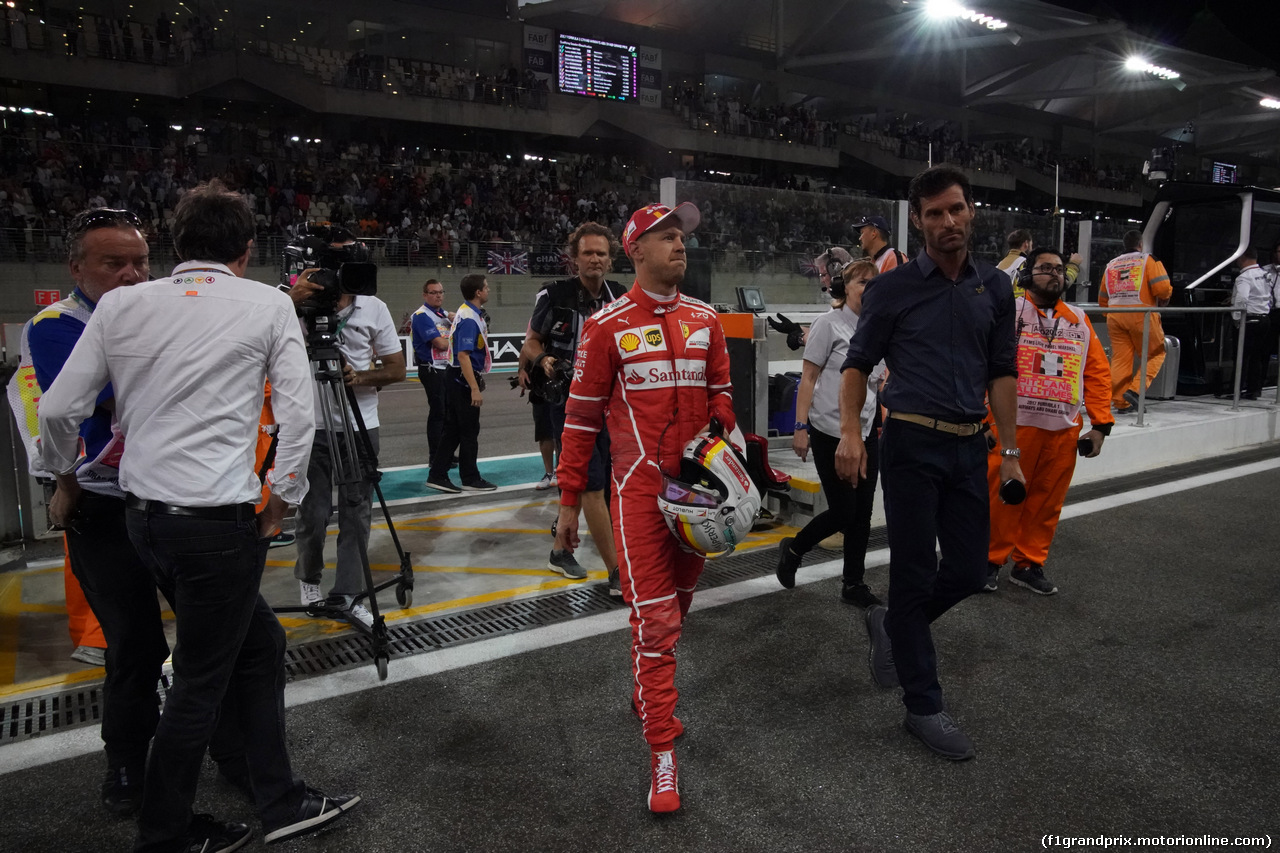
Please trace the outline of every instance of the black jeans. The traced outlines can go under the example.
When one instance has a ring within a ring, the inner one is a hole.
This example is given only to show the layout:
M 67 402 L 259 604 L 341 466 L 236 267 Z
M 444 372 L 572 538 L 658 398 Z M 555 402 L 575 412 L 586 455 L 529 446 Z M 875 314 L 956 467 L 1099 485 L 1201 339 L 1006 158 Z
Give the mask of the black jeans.
M 890 548 L 890 578 L 886 626 L 907 709 L 915 714 L 933 714 L 942 710 L 942 696 L 930 626 L 940 615 L 982 587 L 986 576 L 990 527 L 986 440 L 983 434 L 963 438 L 906 421 L 887 419 L 881 436 L 880 465 Z M 941 550 L 940 563 L 935 547 Z
M 453 457 L 456 452 L 459 462 L 459 475 L 463 484 L 475 483 L 481 478 L 478 469 L 478 436 L 480 429 L 480 408 L 472 405 L 470 387 L 464 382 L 446 378 L 447 400 L 444 433 L 432 459 L 429 475 L 432 479 L 447 478 Z
M 428 414 L 426 428 L 428 447 L 428 463 L 433 462 L 435 452 L 441 442 L 445 427 L 447 401 L 444 371 L 435 369 L 427 365 L 419 365 L 418 378 L 424 388 L 428 402 Z
M 305 787 L 292 775 L 285 738 L 283 690 L 285 685 L 284 655 L 286 644 L 283 628 L 258 592 L 269 540 L 259 539 L 252 506 L 244 505 L 237 520 L 192 518 L 128 509 L 127 518 L 129 536 L 174 611 L 177 631 L 173 681 L 156 731 L 149 759 L 135 852 L 178 850 L 189 825 L 203 755 L 218 723 L 219 707 L 227 693 L 233 697 L 225 712 L 237 714 L 257 807 L 265 828 L 271 829 L 290 821 L 302 799 Z
M 811 550 L 822 540 L 838 532 L 845 533 L 844 547 L 843 584 L 858 585 L 864 582 L 865 560 L 878 475 L 879 448 L 877 439 L 873 437 L 866 442 L 867 476 L 855 487 L 836 473 L 834 458 L 840 439 L 810 427 L 810 448 L 828 506 L 825 511 L 812 519 L 796 536 L 791 546 L 792 552 L 801 556 Z
M 67 532 L 67 548 L 73 572 L 101 626 L 107 643 L 101 731 L 110 768 L 127 767 L 141 775 L 160 714 L 157 684 L 169 648 L 163 629 L 155 579 L 130 540 L 126 525 L 125 500 L 83 491 L 77 506 L 75 529 Z
M 1270 349 L 1271 329 L 1269 315 L 1248 315 L 1244 329 L 1244 359 L 1241 388 L 1243 394 L 1250 394 L 1256 397 L 1261 395 L 1265 382 L 1267 367 L 1272 350 Z

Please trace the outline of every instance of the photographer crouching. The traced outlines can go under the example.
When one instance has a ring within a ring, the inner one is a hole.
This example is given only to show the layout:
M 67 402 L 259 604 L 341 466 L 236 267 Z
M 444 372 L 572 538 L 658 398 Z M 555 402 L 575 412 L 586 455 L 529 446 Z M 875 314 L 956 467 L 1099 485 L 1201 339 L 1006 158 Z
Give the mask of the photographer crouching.
M 321 588 L 326 530 L 333 508 L 334 460 L 355 456 L 361 476 L 337 480 L 339 494 L 336 578 L 327 598 L 338 599 L 349 621 L 372 627 L 370 610 L 354 599 L 365 591 L 362 557 L 367 551 L 370 526 L 372 484 L 379 450 L 378 389 L 406 378 L 406 361 L 391 313 L 376 293 L 376 271 L 367 246 L 342 227 L 312 226 L 285 248 L 281 276 L 301 320 L 311 363 L 339 362 L 342 382 L 352 390 L 368 436 L 368 444 L 352 432 L 341 405 L 333 405 L 321 383 L 314 383 L 315 437 L 306 476 L 311 485 L 299 509 L 296 530 L 297 558 L 294 573 L 300 584 L 300 604 L 311 607 L 327 599 Z

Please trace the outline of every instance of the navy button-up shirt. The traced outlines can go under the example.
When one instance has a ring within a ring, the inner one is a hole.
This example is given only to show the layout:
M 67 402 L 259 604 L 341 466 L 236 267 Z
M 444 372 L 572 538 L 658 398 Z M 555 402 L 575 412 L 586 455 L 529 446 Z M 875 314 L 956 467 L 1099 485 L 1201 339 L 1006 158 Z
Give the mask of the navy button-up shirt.
M 996 377 L 1017 375 L 1013 292 L 1009 277 L 994 267 L 968 257 L 958 280 L 950 281 L 923 250 L 914 260 L 876 277 L 867 286 L 862 302 L 863 311 L 841 370 L 856 368 L 867 374 L 883 358 L 891 372 L 880 399 L 890 411 L 917 414 L 952 422 L 976 422 L 985 418 L 987 385 Z

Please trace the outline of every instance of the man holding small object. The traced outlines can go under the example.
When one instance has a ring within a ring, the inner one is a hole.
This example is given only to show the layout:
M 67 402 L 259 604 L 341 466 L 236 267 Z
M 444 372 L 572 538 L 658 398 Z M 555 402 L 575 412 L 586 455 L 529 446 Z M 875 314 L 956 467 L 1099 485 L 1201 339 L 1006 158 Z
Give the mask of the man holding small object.
M 882 687 L 902 686 L 906 729 L 939 755 L 955 760 L 972 758 L 974 746 L 944 708 L 930 625 L 947 610 L 983 587 L 989 532 L 986 442 L 983 433 L 987 394 L 1001 437 L 1001 479 L 1023 482 L 1016 443 L 1016 375 L 1012 288 L 1007 275 L 972 258 L 968 247 L 974 213 L 970 183 L 962 171 L 939 165 L 916 175 L 909 187 L 910 222 L 923 233 L 925 249 L 913 260 L 871 280 L 863 298 L 863 311 L 849 347 L 841 380 L 841 438 L 836 453 L 836 473 L 853 483 L 866 476 L 866 455 L 859 418 L 872 368 L 884 359 L 891 375 L 880 396 L 889 413 L 881 431 L 880 462 L 890 550 L 888 607 L 869 607 L 866 612 L 873 680 Z
M 1097 457 L 1115 421 L 1110 412 L 1110 370 L 1106 355 L 1087 316 L 1062 302 L 1068 273 L 1061 255 L 1053 249 L 1039 248 L 1032 250 L 1017 277 L 1024 294 L 1015 300 L 1018 378 L 1017 445 L 1022 454 L 1020 462 L 1028 483 L 1025 500 L 1013 505 L 1000 500 L 1001 457 L 991 456 L 988 465 L 991 517 L 988 577 L 983 591 L 997 591 L 1000 568 L 1012 556 L 1014 564 L 1009 580 L 1042 596 L 1057 593 L 1057 587 L 1045 577 L 1043 570 L 1078 456 Z M 1082 436 L 1081 408 L 1088 412 L 1091 429 Z

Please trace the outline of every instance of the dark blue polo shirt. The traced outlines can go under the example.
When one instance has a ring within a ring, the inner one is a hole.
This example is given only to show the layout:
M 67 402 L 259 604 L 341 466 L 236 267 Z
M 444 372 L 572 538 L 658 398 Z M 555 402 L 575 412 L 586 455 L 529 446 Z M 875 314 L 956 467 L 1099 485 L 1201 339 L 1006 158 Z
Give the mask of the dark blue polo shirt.
M 1003 376 L 1017 376 L 1013 289 L 1008 275 L 969 256 L 957 282 L 947 278 L 924 250 L 915 259 L 874 278 L 867 286 L 862 302 L 863 311 L 841 370 L 856 368 L 868 374 L 881 359 L 885 360 L 891 374 L 879 399 L 892 412 L 912 413 L 954 422 L 977 422 L 987 415 L 985 396 L 990 380 Z

